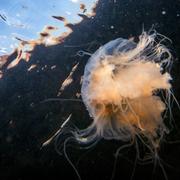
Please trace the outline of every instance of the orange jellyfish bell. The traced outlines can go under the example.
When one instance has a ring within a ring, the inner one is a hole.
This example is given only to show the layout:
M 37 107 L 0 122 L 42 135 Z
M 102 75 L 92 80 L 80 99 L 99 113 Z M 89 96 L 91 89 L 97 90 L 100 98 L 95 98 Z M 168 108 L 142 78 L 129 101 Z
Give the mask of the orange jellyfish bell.
M 171 87 L 170 80 L 171 80 L 171 76 L 167 70 L 171 62 L 172 57 L 168 49 L 162 44 L 162 40 L 158 43 L 156 40 L 161 36 L 154 32 L 151 34 L 144 32 L 139 37 L 139 42 L 137 43 L 131 40 L 120 38 L 111 41 L 98 49 L 90 58 L 85 68 L 81 92 L 83 101 L 85 104 L 90 115 L 93 119 L 92 124 L 86 129 L 75 133 L 75 137 L 79 142 L 86 143 L 93 142 L 100 138 L 109 139 L 115 139 L 125 141 L 129 141 L 134 139 L 138 135 L 146 137 L 151 145 L 156 148 L 159 144 L 159 141 L 168 130 L 163 121 L 162 113 L 166 110 L 166 105 L 158 95 L 157 92 L 162 90 L 169 92 Z

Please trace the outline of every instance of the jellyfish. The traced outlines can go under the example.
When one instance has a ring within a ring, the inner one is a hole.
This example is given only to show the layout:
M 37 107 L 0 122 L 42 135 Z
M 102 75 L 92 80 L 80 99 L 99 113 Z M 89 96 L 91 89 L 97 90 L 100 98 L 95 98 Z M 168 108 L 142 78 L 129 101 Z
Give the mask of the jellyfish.
M 165 124 L 163 114 L 167 111 L 170 106 L 169 103 L 171 92 L 171 77 L 170 70 L 172 62 L 172 56 L 168 48 L 163 43 L 163 41 L 168 39 L 155 31 L 151 32 L 143 32 L 139 37 L 138 43 L 131 39 L 118 38 L 109 42 L 100 48 L 93 54 L 92 54 L 85 67 L 81 91 L 82 99 L 93 121 L 86 129 L 73 132 L 73 135 L 76 141 L 81 145 L 87 145 L 89 148 L 101 139 L 110 140 L 118 140 L 132 144 L 137 144 L 137 139 L 139 139 L 148 149 L 152 157 L 158 158 L 158 150 L 165 134 L 169 132 L 167 125 Z M 161 164 L 160 165 L 163 171 L 164 170 Z M 138 153 L 138 157 L 140 160 L 140 156 Z M 122 148 L 120 147 L 117 153 Z M 165 171 L 164 174 L 166 178 Z
M 74 133 L 76 140 L 80 143 L 90 143 L 95 142 L 99 139 L 103 138 L 107 140 L 116 139 L 114 140 L 129 141 L 134 141 L 136 137 L 141 137 L 147 141 L 154 152 L 159 147 L 160 141 L 163 137 L 165 133 L 168 133 L 168 129 L 163 120 L 163 112 L 167 110 L 171 87 L 171 76 L 169 72 L 169 67 L 171 66 L 172 56 L 169 50 L 162 43 L 162 38 L 158 43 L 158 39 L 160 35 L 155 32 L 151 33 L 143 32 L 139 37 L 139 42 L 136 42 L 132 39 L 128 40 L 129 39 L 118 38 L 109 42 L 97 50 L 89 59 L 85 67 L 81 91 L 82 99 L 93 121 L 87 129 L 78 131 Z M 165 103 L 158 94 L 162 91 L 166 91 Z
M 119 38 L 115 39 L 100 47 L 89 59 L 85 67 L 84 72 L 81 90 L 81 94 L 82 100 L 86 107 L 93 122 L 85 129 L 80 130 L 77 128 L 71 131 L 72 137 L 79 144 L 88 148 L 93 147 L 100 139 L 111 140 L 116 140 L 133 144 L 137 143 L 137 139 L 147 147 L 152 156 L 157 156 L 161 141 L 168 132 L 169 134 L 169 129 L 164 120 L 164 115 L 170 106 L 169 101 L 171 94 L 171 82 L 172 78 L 170 72 L 172 61 L 172 56 L 169 49 L 162 43 L 168 39 L 164 36 L 159 34 L 155 31 L 147 32 L 143 31 L 138 40 Z M 69 141 L 67 140 L 65 144 Z

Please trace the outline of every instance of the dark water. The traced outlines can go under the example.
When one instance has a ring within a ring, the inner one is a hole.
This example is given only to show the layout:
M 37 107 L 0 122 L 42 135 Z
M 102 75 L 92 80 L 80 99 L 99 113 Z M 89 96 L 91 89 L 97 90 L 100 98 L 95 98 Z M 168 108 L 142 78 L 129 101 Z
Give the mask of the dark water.
M 120 37 L 127 38 L 132 37 L 136 37 L 142 32 L 142 28 L 148 30 L 153 26 L 160 33 L 168 37 L 172 40 L 172 44 L 168 45 L 174 57 L 174 63 L 171 71 L 173 79 L 172 83 L 174 94 L 180 103 L 180 65 L 179 61 L 180 53 L 180 1 L 162 0 L 157 1 L 149 0 L 100 0 L 95 10 L 96 14 L 94 18 L 86 18 L 80 23 L 76 25 L 71 25 L 73 32 L 60 43 L 54 46 L 46 47 L 43 45 L 37 45 L 31 53 L 30 59 L 28 62 L 21 60 L 18 65 L 10 69 L 7 68 L 17 55 L 16 51 L 15 53 L 6 58 L 6 63 L 0 68 L 4 75 L 0 80 L 0 179 L 30 179 L 35 178 L 64 179 L 77 179 L 77 176 L 72 168 L 64 156 L 60 156 L 55 150 L 53 142 L 42 148 L 42 144 L 57 131 L 64 120 L 72 113 L 72 120 L 69 125 L 75 124 L 79 127 L 85 127 L 91 120 L 83 104 L 78 102 L 51 102 L 41 103 L 44 99 L 56 97 L 60 90 L 61 85 L 68 75 L 74 65 L 80 63 L 72 76 L 73 82 L 63 91 L 59 97 L 64 98 L 77 98 L 77 93 L 80 93 L 80 83 L 83 73 L 84 67 L 89 57 L 85 55 L 82 57 L 76 55 L 79 50 L 83 50 L 92 53 L 100 46 L 113 39 Z M 111 179 L 114 160 L 114 154 L 117 148 L 125 144 L 117 141 L 102 141 L 88 151 L 82 150 L 78 150 L 72 147 L 67 147 L 67 153 L 77 168 L 80 174 L 82 179 Z M 165 179 L 164 174 L 161 167 L 153 163 L 147 164 L 135 164 L 136 152 L 135 147 L 123 149 L 122 154 L 118 159 L 114 179 L 160 179 Z M 172 106 L 172 110 L 175 126 L 172 132 L 166 137 L 167 141 L 162 144 L 159 154 L 168 179 L 176 180 L 180 179 L 180 143 L 173 142 L 180 139 L 180 111 L 175 103 Z M 36 67 L 30 71 L 27 70 L 36 63 Z

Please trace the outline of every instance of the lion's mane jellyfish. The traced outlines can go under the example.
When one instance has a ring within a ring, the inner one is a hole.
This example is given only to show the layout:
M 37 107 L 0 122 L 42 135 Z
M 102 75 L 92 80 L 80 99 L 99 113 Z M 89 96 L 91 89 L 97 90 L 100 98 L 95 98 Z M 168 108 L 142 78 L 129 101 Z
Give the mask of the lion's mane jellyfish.
M 93 121 L 87 129 L 82 130 L 72 133 L 80 144 L 93 144 L 102 138 L 109 140 L 113 139 L 133 143 L 138 137 L 149 148 L 152 153 L 156 152 L 165 133 L 169 131 L 163 120 L 163 114 L 168 108 L 168 100 L 171 90 L 171 83 L 170 85 L 171 76 L 168 70 L 171 64 L 172 56 L 168 49 L 161 43 L 167 38 L 155 32 L 149 33 L 144 32 L 139 36 L 139 40 L 137 43 L 133 40 L 120 38 L 113 40 L 101 47 L 91 56 L 85 68 L 84 73 L 81 93 L 83 101 Z
M 169 133 L 171 125 L 171 97 L 179 105 L 172 92 L 171 85 L 171 79 L 170 71 L 172 63 L 172 56 L 169 50 L 165 45 L 169 39 L 155 31 L 147 32 L 143 31 L 138 40 L 118 38 L 109 42 L 100 48 L 93 54 L 82 51 L 77 52 L 79 56 L 87 55 L 91 56 L 85 67 L 82 83 L 81 93 L 82 99 L 92 119 L 91 125 L 84 129 L 79 129 L 75 126 L 71 127 L 64 127 L 71 117 L 70 115 L 58 131 L 47 141 L 43 145 L 48 144 L 56 136 L 55 147 L 58 153 L 62 155 L 62 148 L 66 158 L 75 171 L 79 179 L 81 178 L 76 168 L 69 158 L 66 152 L 67 143 L 78 143 L 78 147 L 88 149 L 94 146 L 100 139 L 111 140 L 118 140 L 124 143 L 116 150 L 115 157 L 116 157 L 112 176 L 113 177 L 118 155 L 122 149 L 135 144 L 136 154 L 135 163 L 150 163 L 154 161 L 154 165 L 158 162 L 166 180 L 167 178 L 166 173 L 162 165 L 159 155 L 159 149 L 161 142 L 165 139 L 165 135 Z M 75 101 L 82 101 L 78 99 L 55 99 L 46 100 Z M 164 122 L 169 111 L 170 121 Z

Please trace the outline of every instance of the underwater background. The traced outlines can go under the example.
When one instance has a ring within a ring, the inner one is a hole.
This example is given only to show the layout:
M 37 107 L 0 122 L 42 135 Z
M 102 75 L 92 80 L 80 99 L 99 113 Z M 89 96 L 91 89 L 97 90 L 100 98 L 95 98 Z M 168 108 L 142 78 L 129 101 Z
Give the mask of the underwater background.
M 49 98 L 55 98 L 80 99 L 81 81 L 85 66 L 89 58 L 85 53 L 84 55 L 77 53 L 82 51 L 93 53 L 101 46 L 113 39 L 120 37 L 128 39 L 133 37 L 137 38 L 142 32 L 143 28 L 147 31 L 152 28 L 171 39 L 172 43 L 168 43 L 167 45 L 174 57 L 174 62 L 171 70 L 173 91 L 178 102 L 180 102 L 180 0 L 99 0 L 94 8 L 91 16 L 86 15 L 85 8 L 81 4 L 81 15 L 82 21 L 78 23 L 74 23 L 66 22 L 60 11 L 58 16 L 51 15 L 60 23 L 64 23 L 69 32 L 52 38 L 53 44 L 47 45 L 46 37 L 49 37 L 50 26 L 43 31 L 39 39 L 30 42 L 30 47 L 25 46 L 29 43 L 22 38 L 18 38 L 20 45 L 9 55 L 1 55 L 0 60 L 0 172 L 0 180 L 13 179 L 18 180 L 42 178 L 57 179 L 79 179 L 72 167 L 64 156 L 59 155 L 55 149 L 54 140 L 45 146 L 42 146 L 44 142 L 52 136 L 60 127 L 70 114 L 72 114 L 71 120 L 67 126 L 70 126 L 74 124 L 80 128 L 84 128 L 92 121 L 83 103 L 70 101 L 43 101 Z M 111 179 L 114 162 L 114 156 L 117 148 L 126 144 L 125 142 L 101 140 L 97 145 L 87 150 L 78 149 L 77 145 L 67 145 L 66 149 L 68 156 L 76 167 L 83 180 L 96 179 Z M 163 166 L 168 178 L 173 180 L 180 179 L 180 110 L 175 102 L 171 108 L 173 116 L 173 130 L 165 137 L 166 141 L 161 144 L 159 155 L 161 157 Z M 124 149 L 118 159 L 114 179 L 147 179 L 165 179 L 162 169 L 159 165 L 155 166 L 153 163 L 147 164 L 134 164 L 136 158 L 135 147 Z M 70 76 L 70 83 L 62 87 L 63 82 Z M 4 21 L 5 17 L 1 13 L 1 20 Z M 59 139 L 63 143 L 66 136 Z M 167 117 L 164 121 L 169 121 Z

